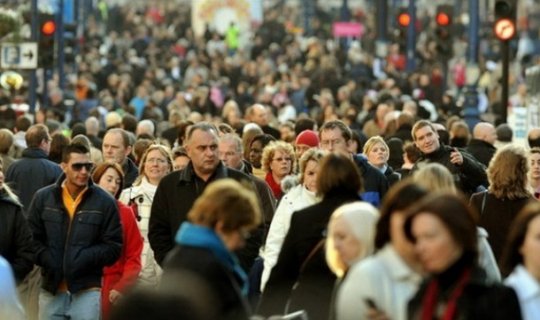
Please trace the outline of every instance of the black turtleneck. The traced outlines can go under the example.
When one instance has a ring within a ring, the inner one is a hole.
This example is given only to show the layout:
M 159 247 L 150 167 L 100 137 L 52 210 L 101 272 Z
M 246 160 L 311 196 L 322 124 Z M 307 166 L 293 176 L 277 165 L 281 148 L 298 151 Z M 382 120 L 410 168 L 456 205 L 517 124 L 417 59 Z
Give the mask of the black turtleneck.
M 438 281 L 441 291 L 441 292 L 445 292 L 456 285 L 460 278 L 466 268 L 473 268 L 474 264 L 474 256 L 470 253 L 463 253 L 459 259 L 454 262 L 451 266 L 442 272 L 438 274 L 434 274 L 434 278 Z

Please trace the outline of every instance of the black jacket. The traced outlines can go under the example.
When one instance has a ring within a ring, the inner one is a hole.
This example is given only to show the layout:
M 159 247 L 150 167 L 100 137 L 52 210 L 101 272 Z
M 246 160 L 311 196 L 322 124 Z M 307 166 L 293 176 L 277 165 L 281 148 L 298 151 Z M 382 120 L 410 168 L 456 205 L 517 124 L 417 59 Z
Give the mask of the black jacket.
M 385 194 L 388 191 L 389 185 L 388 181 L 383 173 L 373 167 L 363 155 L 354 155 L 353 160 L 358 167 L 360 171 L 363 180 L 364 190 L 362 194 L 362 199 L 367 202 L 371 203 L 374 207 L 379 207 Z
M 152 205 L 149 226 L 148 238 L 156 260 L 161 265 L 168 252 L 173 248 L 175 236 L 180 226 L 187 218 L 187 214 L 193 205 L 195 201 L 203 192 L 206 186 L 213 181 L 224 178 L 231 178 L 238 181 L 244 181 L 249 184 L 254 185 L 250 177 L 239 171 L 228 168 L 220 162 L 215 172 L 206 183 L 195 175 L 191 162 L 187 167 L 182 170 L 173 172 L 164 177 L 160 182 L 157 188 Z M 261 228 L 257 229 L 248 240 L 244 249 L 237 253 L 242 266 L 248 272 L 254 260 L 258 255 L 258 250 L 262 243 L 264 235 L 264 224 L 261 224 Z
M 219 320 L 238 320 L 249 319 L 250 311 L 249 305 L 241 292 L 241 284 L 234 274 L 221 263 L 209 249 L 183 245 L 176 245 L 167 256 L 164 262 L 164 268 L 163 281 L 174 281 L 174 278 L 169 278 L 169 275 L 174 276 L 177 271 L 185 272 L 187 277 L 209 291 L 209 296 L 204 298 L 208 303 L 218 314 Z M 192 288 L 196 291 L 202 288 Z
M 474 320 L 479 319 L 502 320 L 512 319 L 513 320 L 518 320 L 522 319 L 519 302 L 516 294 L 514 290 L 501 284 L 488 283 L 484 270 L 477 269 L 473 269 L 471 277 L 457 301 L 456 315 L 453 319 Z M 408 304 L 408 319 L 421 319 L 421 313 L 424 295 L 427 288 L 427 280 L 421 286 L 418 291 Z M 448 296 L 448 293 L 442 290 L 442 296 Z
M 390 187 L 401 180 L 401 174 L 393 170 L 392 167 L 388 166 L 384 174 L 388 182 L 389 186 Z
M 28 148 L 23 151 L 22 158 L 14 162 L 9 168 L 7 172 L 5 181 L 9 184 L 18 196 L 26 212 L 36 191 L 43 187 L 53 184 L 63 172 L 59 165 L 47 159 L 48 155 L 41 148 Z
M 327 319 L 329 315 L 331 295 L 335 281 L 335 277 L 326 264 L 324 257 L 324 251 L 317 251 L 301 273 L 301 267 L 306 259 L 321 240 L 326 237 L 326 230 L 329 219 L 334 210 L 343 204 L 360 200 L 359 196 L 338 188 L 327 194 L 321 202 L 296 212 L 292 214 L 290 228 L 285 239 L 277 262 L 273 269 L 265 288 L 257 314 L 268 316 L 279 314 L 283 314 L 287 301 L 291 296 L 291 306 L 288 311 L 294 311 L 300 309 L 305 309 L 310 319 Z M 292 292 L 291 290 L 297 281 L 299 281 L 297 288 Z
M 469 153 L 473 156 L 479 161 L 487 167 L 489 166 L 489 163 L 496 151 L 496 148 L 491 144 L 481 140 L 476 139 L 472 139 L 469 143 L 466 149 L 468 153 Z
M 452 174 L 457 187 L 466 194 L 470 195 L 476 192 L 478 187 L 481 186 L 487 187 L 488 185 L 486 170 L 486 167 L 467 152 L 461 149 L 457 149 L 463 155 L 463 162 L 460 166 L 453 164 L 450 160 L 450 155 L 454 150 L 454 148 L 446 145 L 441 145 L 439 149 L 430 154 L 421 156 L 423 157 L 414 165 L 413 172 L 418 168 L 418 164 L 423 162 L 425 163 L 436 162 L 446 167 Z
M 31 204 L 28 212 L 30 225 L 32 230 L 34 248 L 36 255 L 36 264 L 42 267 L 42 287 L 51 293 L 55 294 L 62 280 L 66 279 L 68 290 L 72 293 L 94 287 L 101 287 L 102 268 L 116 262 L 120 255 L 122 246 L 122 233 L 116 201 L 108 193 L 98 186 L 94 185 L 90 179 L 88 183 L 88 188 L 75 212 L 72 222 L 64 206 L 62 196 L 62 186 L 65 176 L 61 175 L 56 184 L 43 188 L 37 192 Z
M 9 197 L 5 190 L 0 190 L 0 255 L 4 257 L 10 264 L 14 272 L 17 282 L 22 281 L 27 274 L 32 270 L 34 256 L 32 248 L 32 239 L 31 232 L 25 217 L 23 215 L 21 205 Z
M 134 162 L 129 158 L 126 158 L 126 160 L 122 167 L 123 171 L 125 175 L 124 180 L 124 184 L 123 188 L 125 189 L 131 187 L 133 183 L 137 178 L 139 174 L 139 172 L 138 168 Z

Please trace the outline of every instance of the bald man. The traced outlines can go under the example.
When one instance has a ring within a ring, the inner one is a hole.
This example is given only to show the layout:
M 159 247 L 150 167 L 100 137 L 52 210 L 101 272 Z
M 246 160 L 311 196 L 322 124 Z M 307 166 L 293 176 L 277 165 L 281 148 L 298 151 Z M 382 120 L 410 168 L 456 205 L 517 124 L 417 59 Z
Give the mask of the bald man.
M 474 127 L 473 132 L 473 137 L 469 143 L 467 147 L 467 151 L 475 157 L 479 161 L 487 167 L 491 159 L 495 153 L 496 149 L 494 145 L 497 138 L 495 127 L 491 124 L 486 122 L 480 122 Z
M 540 128 L 533 128 L 529 130 L 528 135 L 528 141 L 530 148 L 536 147 L 540 147 Z

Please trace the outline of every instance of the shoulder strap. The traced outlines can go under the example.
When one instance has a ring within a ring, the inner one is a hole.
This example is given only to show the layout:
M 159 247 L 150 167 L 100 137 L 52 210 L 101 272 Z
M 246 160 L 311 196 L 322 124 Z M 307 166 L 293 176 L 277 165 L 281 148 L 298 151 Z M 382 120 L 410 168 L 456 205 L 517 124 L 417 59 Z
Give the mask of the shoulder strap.
M 299 270 L 299 276 L 302 274 L 308 263 L 313 257 L 317 252 L 320 249 L 324 246 L 326 239 L 327 238 L 323 238 L 315 245 L 308 255 L 304 260 Z
M 482 201 L 481 205 L 480 216 L 482 216 L 485 206 L 487 195 L 488 191 L 484 191 L 483 194 Z

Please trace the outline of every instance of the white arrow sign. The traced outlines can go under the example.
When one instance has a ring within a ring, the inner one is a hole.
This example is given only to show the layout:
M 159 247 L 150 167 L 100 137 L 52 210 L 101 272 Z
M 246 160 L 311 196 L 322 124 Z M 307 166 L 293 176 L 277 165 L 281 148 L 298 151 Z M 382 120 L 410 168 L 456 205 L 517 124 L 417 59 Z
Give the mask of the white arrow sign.
M 37 68 L 38 62 L 38 48 L 37 43 L 33 42 L 26 42 L 22 43 L 1 43 L 1 50 L 0 65 L 2 68 L 19 69 L 33 69 Z

